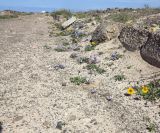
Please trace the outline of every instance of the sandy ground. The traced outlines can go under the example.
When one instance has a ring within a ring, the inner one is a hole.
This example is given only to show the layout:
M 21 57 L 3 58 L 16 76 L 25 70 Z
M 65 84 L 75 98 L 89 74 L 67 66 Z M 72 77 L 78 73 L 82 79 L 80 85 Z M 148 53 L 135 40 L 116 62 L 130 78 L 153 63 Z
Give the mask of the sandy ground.
M 133 53 L 125 51 L 118 40 L 114 40 L 102 44 L 96 47 L 96 50 L 89 52 L 80 51 L 76 53 L 85 56 L 102 52 L 105 54 L 100 55 L 101 62 L 99 63 L 101 67 L 105 69 L 105 73 L 101 75 L 97 74 L 92 74 L 91 79 L 96 82 L 90 85 L 83 85 L 77 86 L 69 82 L 70 77 L 77 76 L 78 74 L 90 78 L 88 70 L 84 69 L 85 64 L 80 65 L 75 60 L 70 58 L 72 51 L 68 52 L 56 52 L 54 49 L 65 37 L 49 37 L 48 27 L 51 25 L 48 22 L 54 21 L 49 17 L 44 15 L 31 15 L 18 18 L 19 19 L 0 20 L 0 120 L 3 124 L 3 132 L 6 133 L 68 133 L 147 133 L 147 124 L 151 124 L 146 120 L 149 119 L 159 128 L 155 132 L 160 133 L 160 117 L 158 113 L 160 110 L 160 103 L 147 103 L 142 100 L 134 100 L 135 96 L 127 97 L 123 95 L 128 91 L 124 88 L 132 85 L 136 85 L 135 81 L 139 81 L 141 85 L 145 83 L 142 79 L 159 73 L 159 69 L 151 66 L 141 59 L 140 55 L 135 52 Z M 123 55 L 123 57 L 115 61 L 111 61 L 107 59 L 115 51 Z M 122 81 L 115 81 L 113 77 L 118 74 L 123 74 L 126 76 L 126 80 Z M 53 66 L 59 63 L 65 65 L 65 69 L 55 70 Z M 56 128 L 57 123 L 61 121 L 63 123 L 62 130 Z M 67 86 L 62 86 L 63 81 L 67 83 Z M 107 101 L 108 97 L 112 97 L 112 101 Z M 44 46 L 50 46 L 49 50 Z M 130 65 L 131 69 L 127 69 Z M 114 65 L 107 65 L 111 63 Z

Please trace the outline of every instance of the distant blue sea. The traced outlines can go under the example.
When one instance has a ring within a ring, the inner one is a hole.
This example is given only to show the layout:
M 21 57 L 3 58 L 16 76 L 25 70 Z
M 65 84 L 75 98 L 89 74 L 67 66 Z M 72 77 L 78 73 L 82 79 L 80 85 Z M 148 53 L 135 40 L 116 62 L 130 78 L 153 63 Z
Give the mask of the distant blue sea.
M 0 6 L 0 11 L 7 10 L 21 11 L 24 12 L 40 12 L 45 11 L 50 12 L 60 9 L 58 8 L 59 9 L 54 8 L 42 7 L 21 7 L 17 6 L 19 7 L 9 6 Z M 75 12 L 78 11 L 87 11 L 90 9 L 84 8 L 83 9 L 81 8 L 79 9 L 74 10 L 76 9 L 70 9 L 70 10 Z M 100 9 L 105 9 L 108 7 L 104 8 L 91 8 L 91 10 Z M 120 8 L 124 8 L 126 6 L 122 7 L 124 6 L 120 6 Z M 134 7 L 133 5 L 132 8 L 138 8 L 136 6 Z M 155 7 L 157 6 L 153 6 L 151 7 Z M 114 8 L 116 7 L 112 7 L 110 8 Z M 141 8 L 143 7 L 142 5 Z

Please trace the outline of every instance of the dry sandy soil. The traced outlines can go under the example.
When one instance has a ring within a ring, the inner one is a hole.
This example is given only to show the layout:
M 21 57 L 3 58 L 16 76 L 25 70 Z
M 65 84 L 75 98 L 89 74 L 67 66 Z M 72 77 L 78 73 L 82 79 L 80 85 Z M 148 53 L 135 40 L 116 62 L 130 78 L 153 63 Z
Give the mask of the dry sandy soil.
M 94 74 L 90 77 L 95 83 L 88 85 L 83 85 L 77 86 L 70 82 L 70 77 L 77 76 L 78 74 L 89 78 L 88 70 L 84 69 L 85 64 L 78 64 L 75 60 L 70 58 L 72 51 L 66 52 L 57 52 L 54 50 L 55 46 L 65 40 L 65 37 L 49 37 L 48 27 L 51 25 L 48 23 L 53 21 L 51 17 L 40 14 L 36 15 L 22 16 L 19 18 L 7 20 L 0 20 L 0 120 L 3 124 L 3 132 L 6 133 L 68 133 L 148 133 L 147 126 L 153 123 L 157 127 L 155 132 L 160 133 L 160 117 L 158 113 L 160 110 L 160 102 L 152 103 L 142 100 L 134 100 L 134 96 L 127 97 L 123 95 L 128 91 L 125 87 L 137 84 L 138 80 L 140 85 L 149 81 L 147 80 L 143 81 L 144 78 L 149 79 L 147 78 L 159 72 L 159 69 L 154 67 L 143 61 L 138 53 L 125 51 L 125 50 L 117 39 L 97 45 L 96 49 L 90 52 L 79 51 L 78 54 L 87 56 L 101 52 L 105 53 L 100 56 L 101 62 L 98 64 L 107 71 L 103 75 Z M 111 53 L 116 51 L 124 56 L 117 61 L 110 61 L 105 57 L 109 58 Z M 116 81 L 113 77 L 118 74 L 123 74 L 126 76 L 126 80 L 122 81 Z M 54 70 L 54 66 L 57 64 L 63 64 L 65 69 Z M 58 121 L 63 123 L 61 130 L 56 128 Z M 62 86 L 63 81 L 67 83 L 67 86 Z M 111 101 L 107 100 L 111 96 Z M 151 122 L 147 122 L 149 118 Z M 131 66 L 131 69 L 126 68 Z M 47 45 L 49 48 L 45 49 Z M 111 63 L 114 65 L 107 65 Z

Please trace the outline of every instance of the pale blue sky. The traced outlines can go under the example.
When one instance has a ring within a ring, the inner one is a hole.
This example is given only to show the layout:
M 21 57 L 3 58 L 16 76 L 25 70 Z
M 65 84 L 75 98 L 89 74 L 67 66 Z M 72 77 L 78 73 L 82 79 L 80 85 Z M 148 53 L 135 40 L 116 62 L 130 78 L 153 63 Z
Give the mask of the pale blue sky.
M 52 9 L 60 9 L 64 8 L 74 10 L 81 10 L 98 9 L 104 9 L 110 7 L 110 8 L 115 7 L 132 7 L 134 8 L 139 7 L 143 7 L 145 3 L 153 7 L 160 7 L 160 0 L 0 0 L 0 8 L 1 10 L 5 8 L 6 10 L 7 8 L 10 9 L 25 10 L 37 10 L 35 9 L 39 10 L 43 9 L 43 8 L 47 10 L 47 9 L 51 10 Z

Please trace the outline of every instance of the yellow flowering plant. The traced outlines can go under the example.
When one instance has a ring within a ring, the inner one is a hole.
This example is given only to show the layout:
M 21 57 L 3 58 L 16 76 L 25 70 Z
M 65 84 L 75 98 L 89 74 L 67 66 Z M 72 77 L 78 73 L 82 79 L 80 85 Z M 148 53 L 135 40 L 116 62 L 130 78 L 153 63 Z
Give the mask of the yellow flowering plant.
M 128 88 L 127 93 L 128 95 L 132 95 L 135 94 L 143 97 L 144 100 L 153 101 L 158 100 L 156 99 L 160 99 L 160 80 L 155 80 L 157 81 L 153 81 L 148 84 L 138 87 L 139 86 L 130 87 Z
M 129 87 L 127 91 L 128 94 L 131 95 L 135 94 L 136 93 L 134 88 L 130 87 Z
M 96 46 L 97 44 L 97 43 L 93 41 L 94 42 L 91 42 L 92 47 L 93 46 Z
M 149 92 L 149 88 L 146 86 L 142 86 L 142 92 L 143 94 L 147 94 Z

